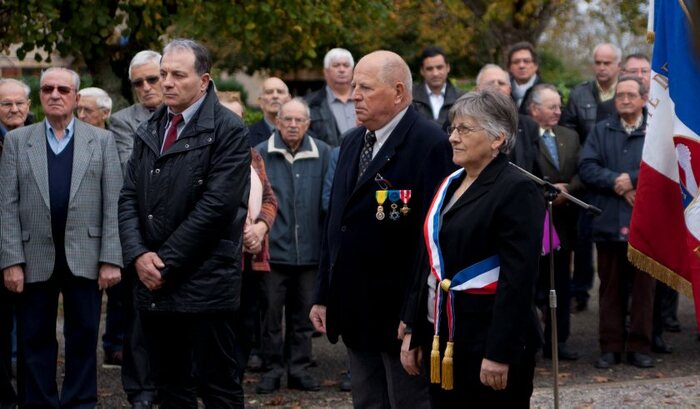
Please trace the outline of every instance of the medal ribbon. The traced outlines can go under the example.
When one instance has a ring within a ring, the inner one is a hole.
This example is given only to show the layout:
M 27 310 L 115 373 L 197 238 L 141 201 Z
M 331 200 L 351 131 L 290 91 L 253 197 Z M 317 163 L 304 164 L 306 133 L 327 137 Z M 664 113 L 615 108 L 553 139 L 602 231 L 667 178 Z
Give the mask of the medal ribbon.
M 400 197 L 401 201 L 405 204 L 409 204 L 408 203 L 411 197 L 411 190 L 400 190 Z
M 379 206 L 384 205 L 382 204 L 386 201 L 388 194 L 388 190 L 377 190 L 375 195 L 376 199 L 377 202 Z

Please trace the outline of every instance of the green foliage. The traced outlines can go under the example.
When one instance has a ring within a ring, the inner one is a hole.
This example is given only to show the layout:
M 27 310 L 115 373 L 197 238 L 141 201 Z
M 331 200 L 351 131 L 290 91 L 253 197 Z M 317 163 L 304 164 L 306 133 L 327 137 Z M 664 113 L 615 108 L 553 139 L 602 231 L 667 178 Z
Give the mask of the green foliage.
M 389 11 L 391 2 L 387 0 L 380 1 L 358 0 L 329 0 L 321 2 L 308 0 L 265 0 L 258 2 L 244 2 L 235 4 L 207 1 L 193 1 L 187 13 L 181 14 L 176 27 L 177 34 L 201 39 L 210 48 L 218 65 L 230 71 L 241 68 L 253 71 L 263 67 L 272 70 L 288 71 L 293 69 L 316 67 L 328 49 L 338 46 L 350 48 L 356 43 L 356 33 L 382 19 Z
M 115 98 L 116 107 L 126 104 L 132 97 L 127 77 L 128 62 L 136 52 L 148 48 L 160 50 L 164 41 L 177 37 L 192 37 L 204 43 L 212 52 L 216 70 L 244 69 L 249 72 L 261 70 L 277 74 L 321 66 L 323 56 L 329 48 L 346 47 L 357 57 L 376 49 L 390 49 L 402 55 L 418 71 L 417 57 L 426 45 L 439 45 L 449 54 L 453 77 L 473 76 L 485 63 L 502 63 L 505 47 L 517 41 L 528 40 L 536 44 L 553 19 L 574 16 L 582 3 L 565 0 L 271 0 L 225 2 L 201 0 L 0 0 L 0 50 L 7 50 L 11 44 L 22 44 L 17 54 L 20 59 L 36 47 L 49 55 L 53 52 L 74 57 L 77 65 L 85 64 L 96 84 L 114 96 L 123 95 L 123 99 Z M 583 0 L 588 10 L 582 28 L 592 19 L 605 27 L 625 25 L 634 33 L 643 32 L 646 10 L 641 0 Z M 566 68 L 563 73 L 556 72 L 561 66 L 547 67 L 545 58 L 542 70 L 566 85 L 574 80 L 573 68 Z
M 244 118 L 243 118 L 246 125 L 251 125 L 263 119 L 264 113 L 260 110 L 245 109 L 247 110 L 244 113 Z
M 563 104 L 568 100 L 568 96 L 571 88 L 586 79 L 579 72 L 569 69 L 558 56 L 545 48 L 538 53 L 539 57 L 539 71 L 543 80 L 556 86 L 563 98 Z
M 221 79 L 220 78 L 214 80 L 217 90 L 222 91 L 236 91 L 240 93 L 241 101 L 248 101 L 248 96 L 247 92 L 242 84 L 233 78 Z

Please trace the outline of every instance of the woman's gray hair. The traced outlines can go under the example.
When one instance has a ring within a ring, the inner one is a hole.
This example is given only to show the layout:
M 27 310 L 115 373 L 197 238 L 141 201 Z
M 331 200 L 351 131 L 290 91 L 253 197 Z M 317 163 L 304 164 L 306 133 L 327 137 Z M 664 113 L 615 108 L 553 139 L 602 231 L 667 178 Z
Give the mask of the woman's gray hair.
M 484 129 L 491 139 L 495 139 L 500 136 L 505 136 L 504 143 L 500 146 L 499 151 L 505 154 L 509 153 L 515 144 L 518 122 L 518 113 L 514 103 L 511 98 L 491 89 L 479 91 L 473 91 L 465 94 L 456 101 L 449 112 L 449 121 L 454 124 L 455 119 L 459 117 L 468 117 L 474 120 L 478 125 Z

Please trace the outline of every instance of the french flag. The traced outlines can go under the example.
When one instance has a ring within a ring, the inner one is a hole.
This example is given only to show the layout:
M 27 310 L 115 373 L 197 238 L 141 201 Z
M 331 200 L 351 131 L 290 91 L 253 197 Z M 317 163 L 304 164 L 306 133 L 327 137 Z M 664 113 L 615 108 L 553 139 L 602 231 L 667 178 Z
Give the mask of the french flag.
M 649 117 L 630 230 L 628 256 L 633 264 L 688 296 L 694 296 L 697 320 L 700 316 L 700 201 L 698 185 L 700 181 L 700 72 L 700 58 L 692 52 L 690 0 L 673 1 L 665 0 L 650 4 L 650 35 L 655 36 L 648 107 Z

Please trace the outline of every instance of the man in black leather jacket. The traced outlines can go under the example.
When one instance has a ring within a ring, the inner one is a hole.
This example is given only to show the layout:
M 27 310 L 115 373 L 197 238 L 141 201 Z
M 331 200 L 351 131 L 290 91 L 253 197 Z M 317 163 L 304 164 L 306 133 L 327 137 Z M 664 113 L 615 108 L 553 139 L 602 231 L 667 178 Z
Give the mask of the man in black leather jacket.
M 240 119 L 219 103 L 210 80 L 211 61 L 207 50 L 193 40 L 174 40 L 165 47 L 160 69 L 165 104 L 137 130 L 132 156 L 127 166 L 125 182 L 119 202 L 120 233 L 125 262 L 131 273 L 139 276 L 134 300 L 142 313 L 142 325 L 149 348 L 162 408 L 197 407 L 197 394 L 201 397 L 206 407 L 243 407 L 243 391 L 238 379 L 238 367 L 232 353 L 235 340 L 233 332 L 234 314 L 239 305 L 241 274 L 241 240 L 250 180 L 250 154 L 246 128 Z

